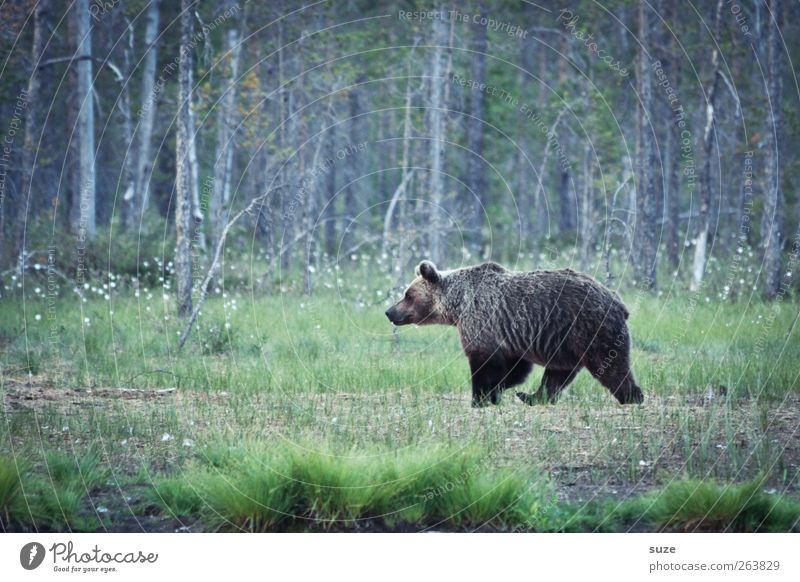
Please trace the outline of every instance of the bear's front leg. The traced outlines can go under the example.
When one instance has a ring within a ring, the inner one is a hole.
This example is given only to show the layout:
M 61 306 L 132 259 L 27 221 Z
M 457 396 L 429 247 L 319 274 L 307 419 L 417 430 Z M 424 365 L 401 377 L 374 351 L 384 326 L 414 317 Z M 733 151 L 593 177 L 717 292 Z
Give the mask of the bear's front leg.
M 503 381 L 508 373 L 508 369 L 502 357 L 494 355 L 487 357 L 483 357 L 473 354 L 469 358 L 472 380 L 472 407 L 483 407 L 489 404 L 498 404 L 500 400 L 500 395 L 503 388 Z

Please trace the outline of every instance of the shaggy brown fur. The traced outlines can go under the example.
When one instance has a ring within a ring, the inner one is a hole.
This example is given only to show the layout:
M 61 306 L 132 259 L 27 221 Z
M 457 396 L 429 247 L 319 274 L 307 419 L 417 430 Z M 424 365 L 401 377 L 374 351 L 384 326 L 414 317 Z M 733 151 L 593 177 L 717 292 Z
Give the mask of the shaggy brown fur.
M 516 393 L 527 404 L 556 401 L 559 394 L 584 367 L 623 404 L 643 402 L 643 395 L 630 370 L 630 339 L 626 321 L 629 312 L 615 293 L 587 275 L 567 269 L 512 272 L 492 262 L 451 271 L 438 271 L 430 261 L 423 261 L 417 268 L 417 277 L 406 290 L 403 298 L 385 313 L 394 325 L 418 324 L 437 324 L 454 325 L 459 330 L 462 346 L 470 364 L 472 377 L 473 407 L 498 403 L 503 390 L 523 383 L 535 363 L 546 368 L 537 394 Z

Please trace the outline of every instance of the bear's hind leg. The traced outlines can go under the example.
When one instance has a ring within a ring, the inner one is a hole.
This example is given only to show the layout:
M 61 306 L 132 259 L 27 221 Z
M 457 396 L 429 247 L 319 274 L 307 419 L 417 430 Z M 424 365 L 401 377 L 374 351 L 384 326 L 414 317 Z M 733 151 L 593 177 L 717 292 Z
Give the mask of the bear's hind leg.
M 610 391 L 620 404 L 639 404 L 643 402 L 644 398 L 641 388 L 635 382 L 633 374 L 626 362 L 620 362 L 609 367 L 590 371 L 595 378 Z
M 545 369 L 541 384 L 538 390 L 534 395 L 518 392 L 517 395 L 524 403 L 531 405 L 546 402 L 552 404 L 556 402 L 561 391 L 569 385 L 574 379 L 581 367 L 576 367 L 570 370 L 556 370 L 549 368 Z

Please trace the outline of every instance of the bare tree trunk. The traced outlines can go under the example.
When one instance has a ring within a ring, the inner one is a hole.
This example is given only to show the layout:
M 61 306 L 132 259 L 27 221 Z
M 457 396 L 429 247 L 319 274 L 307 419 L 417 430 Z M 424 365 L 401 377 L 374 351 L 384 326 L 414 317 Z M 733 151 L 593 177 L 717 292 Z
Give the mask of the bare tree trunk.
M 530 147 L 530 127 L 524 123 L 518 123 L 516 137 L 518 148 L 516 154 L 514 191 L 518 212 L 519 225 L 524 240 L 531 244 L 530 233 L 531 228 L 529 210 L 534 202 L 530 199 L 532 179 L 529 169 L 531 160 Z M 519 49 L 520 69 L 517 74 L 520 99 L 521 103 L 529 103 L 529 78 L 531 63 L 532 43 L 520 43 Z M 533 250 L 532 243 L 527 249 Z
M 576 192 L 571 186 L 573 182 L 571 174 L 571 170 L 567 156 L 572 149 L 572 138 L 568 127 L 563 124 L 559 142 L 560 150 L 556 162 L 559 179 L 558 184 L 558 200 L 559 204 L 558 225 L 559 234 L 565 241 L 575 235 L 577 213 Z M 559 91 L 564 95 L 569 95 L 571 91 L 568 86 L 569 78 L 567 71 L 567 59 L 562 57 L 559 61 L 559 72 L 558 81 Z M 561 37 L 562 45 L 562 53 L 566 55 L 570 49 L 569 40 L 565 37 Z
M 123 82 L 122 91 L 122 99 L 118 102 L 123 118 L 123 133 L 127 150 L 124 161 L 124 177 L 125 189 L 120 206 L 120 223 L 122 229 L 126 229 L 130 224 L 134 215 L 135 208 L 134 204 L 135 182 L 135 160 L 131 146 L 133 139 L 133 128 L 131 114 L 131 101 L 129 83 Z M 128 36 L 127 45 L 123 50 L 124 66 L 124 75 L 127 80 L 131 75 L 131 59 L 134 49 L 134 32 L 130 21 L 125 18 Z
M 175 215 L 177 236 L 175 258 L 178 304 L 178 314 L 184 318 L 192 313 L 192 290 L 191 221 L 191 170 L 189 160 L 190 146 L 193 130 L 190 108 L 191 90 L 191 76 L 192 58 L 190 45 L 193 26 L 191 10 L 192 0 L 182 0 L 181 4 L 182 12 L 180 16 L 181 32 L 179 74 L 179 91 L 176 146 L 176 202 Z
M 692 278 L 690 287 L 693 292 L 699 290 L 703 280 L 705 268 L 709 234 L 711 195 L 711 153 L 713 141 L 715 118 L 715 108 L 719 76 L 720 60 L 717 46 L 719 42 L 723 0 L 718 0 L 715 12 L 714 35 L 714 46 L 712 50 L 711 61 L 712 74 L 711 83 L 706 95 L 706 121 L 704 129 L 702 154 L 703 162 L 699 176 L 700 200 L 698 233 L 695 239 L 695 247 L 692 272 Z
M 363 183 L 360 179 L 362 175 L 361 154 L 357 153 L 348 157 L 343 161 L 346 184 L 344 194 L 344 212 L 342 234 L 342 241 L 357 241 L 360 236 L 366 236 L 366 232 L 359 232 L 358 218 L 360 213 L 366 206 L 363 196 Z M 342 146 L 348 148 L 364 140 L 364 114 L 362 88 L 357 86 L 367 78 L 363 75 L 358 75 L 348 95 L 348 114 L 349 118 L 348 143 Z
M 552 144 L 557 142 L 557 135 L 558 127 L 567 109 L 564 107 L 559 112 L 550 128 L 546 133 L 546 143 L 538 173 L 538 181 L 534 200 L 536 205 L 535 222 L 536 226 L 535 231 L 540 236 L 544 235 L 548 228 L 548 215 L 547 194 L 544 185 L 544 177 L 550 156 L 553 150 Z
M 671 266 L 677 267 L 680 260 L 681 247 L 679 235 L 679 221 L 681 190 L 679 132 L 677 125 L 674 121 L 675 115 L 667 102 L 666 109 L 666 114 L 671 121 L 666 132 L 664 151 L 664 170 L 666 174 L 664 181 L 666 192 L 665 201 L 666 205 L 665 216 L 667 257 Z M 677 45 L 674 34 L 669 34 L 669 50 L 665 60 L 664 71 L 666 76 L 670 81 L 676 95 L 680 95 L 680 81 L 681 71 Z M 672 21 L 678 13 L 674 4 L 667 2 L 668 17 Z
M 73 122 L 64 124 L 65 134 L 63 139 L 67 144 L 65 180 L 66 190 L 64 198 L 66 203 L 65 222 L 65 229 L 71 234 L 75 234 L 79 231 L 80 217 L 80 177 L 79 170 L 80 148 L 76 125 L 80 114 L 80 104 L 78 85 L 78 67 L 70 65 L 67 74 L 67 81 L 68 91 L 67 102 L 68 118 Z M 79 55 L 78 14 L 78 9 L 74 6 L 69 11 L 67 19 L 67 36 L 71 40 L 70 47 L 73 57 L 77 59 Z
M 205 250 L 206 246 L 203 224 L 204 220 L 203 206 L 200 200 L 199 167 L 197 156 L 197 135 L 198 131 L 193 100 L 193 70 L 189 67 L 189 91 L 188 98 L 189 126 L 191 130 L 188 137 L 188 158 L 190 182 L 192 225 L 192 239 L 195 243 L 198 250 Z
M 471 202 L 468 238 L 478 250 L 482 244 L 486 195 L 485 164 L 482 159 L 484 142 L 485 93 L 481 89 L 469 93 L 470 117 L 467 121 L 467 145 L 468 143 L 466 182 L 469 190 L 468 195 Z M 487 27 L 478 25 L 474 29 L 472 48 L 475 52 L 471 55 L 472 65 L 472 81 L 482 86 L 486 80 Z M 481 3 L 478 7 L 478 11 L 482 17 L 486 15 L 485 6 Z
M 79 146 L 79 187 L 80 191 L 79 228 L 79 237 L 93 240 L 96 235 L 96 215 L 94 120 L 94 101 L 92 92 L 93 78 L 90 11 L 88 0 L 77 0 L 76 8 L 77 12 L 79 57 L 78 66 L 78 93 L 81 106 L 79 111 L 78 124 Z
M 648 7 L 645 3 L 640 3 L 638 11 L 638 35 L 640 43 L 637 81 L 640 103 L 637 119 L 637 160 L 638 172 L 636 188 L 636 216 L 634 236 L 634 265 L 638 282 L 650 290 L 656 287 L 657 238 L 656 233 L 657 206 L 654 170 L 657 166 L 655 161 L 651 119 L 654 110 L 651 77 L 649 67 L 650 57 L 648 53 L 650 30 Z
M 784 55 L 781 34 L 783 19 L 781 0 L 767 0 L 769 12 L 774 20 L 769 23 L 768 41 L 768 91 L 769 103 L 767 111 L 767 135 L 766 144 L 767 159 L 766 168 L 767 188 L 765 194 L 761 231 L 764 254 L 764 297 L 771 300 L 777 296 L 780 288 L 781 254 L 783 234 L 783 193 L 782 188 L 783 154 L 782 80 Z
M 410 79 L 411 68 L 410 60 L 407 65 L 407 75 L 404 110 L 404 121 L 402 155 L 400 162 L 401 172 L 401 180 L 391 199 L 385 216 L 382 243 L 383 247 L 382 254 L 389 254 L 390 250 L 391 229 L 394 213 L 399 207 L 398 232 L 398 260 L 395 264 L 395 272 L 402 272 L 404 266 L 401 249 L 405 247 L 404 237 L 405 233 L 405 200 L 406 194 L 411 175 L 409 152 L 411 133 L 411 111 L 412 95 Z
M 324 227 L 325 250 L 331 257 L 335 256 L 337 244 L 336 213 L 337 176 L 336 163 L 332 163 L 328 169 L 326 175 L 326 183 L 325 188 L 327 201 L 324 215 L 326 220 Z M 335 146 L 336 142 L 336 133 L 335 128 L 331 127 L 326 133 L 328 142 L 330 146 Z
M 587 270 L 589 266 L 589 260 L 592 253 L 593 231 L 592 227 L 593 219 L 593 198 L 594 194 L 593 185 L 593 154 L 591 141 L 587 139 L 584 146 L 583 175 L 583 186 L 578 209 L 578 227 L 580 247 L 580 266 L 582 270 Z M 584 95 L 584 111 L 589 115 L 590 102 L 587 89 Z
M 559 204 L 558 225 L 559 233 L 565 241 L 575 235 L 576 213 L 575 192 L 571 187 L 572 179 L 569 165 L 565 162 L 566 158 L 558 157 L 557 162 L 559 180 L 558 181 L 558 196 Z M 562 147 L 568 138 L 566 133 L 562 135 Z
M 537 184 L 532 205 L 532 230 L 531 237 L 537 247 L 542 237 L 549 233 L 548 225 L 549 219 L 549 204 L 547 192 L 544 186 L 545 182 L 544 173 L 547 167 L 545 161 L 551 153 L 551 134 L 546 134 L 546 143 L 539 171 L 536 176 Z M 539 67 L 538 72 L 539 80 L 538 102 L 543 109 L 547 102 L 548 94 L 547 74 L 548 70 L 548 61 L 545 50 L 539 50 L 538 55 L 538 61 Z M 551 131 L 555 131 L 563 113 L 563 109 L 558 115 Z
M 279 180 L 283 183 L 287 174 L 286 153 L 288 145 L 287 138 L 287 120 L 291 112 L 291 90 L 284 85 L 286 62 L 284 44 L 284 19 L 278 19 L 278 83 L 280 88 L 278 97 L 279 111 L 278 117 L 279 121 L 278 143 L 280 152 L 278 161 L 281 165 Z M 280 237 L 273 236 L 273 240 L 277 243 L 277 253 L 279 254 L 281 271 L 287 274 L 290 264 L 290 254 L 282 252 L 283 240 L 290 238 L 293 231 L 293 221 L 284 221 L 283 230 Z M 288 211 L 290 202 L 287 198 L 287 191 L 280 191 L 280 215 L 285 216 Z M 282 15 L 284 9 L 284 4 L 281 0 L 279 4 Z
M 138 133 L 138 153 L 136 165 L 136 173 L 132 204 L 139 214 L 139 220 L 147 207 L 149 195 L 149 184 L 152 171 L 151 148 L 151 142 L 154 124 L 157 96 L 155 90 L 155 85 L 157 54 L 157 41 L 159 22 L 159 13 L 158 0 L 150 0 L 147 11 L 145 35 L 144 40 L 144 64 L 141 87 Z
M 441 19 L 435 19 L 434 25 L 430 83 L 431 92 L 430 97 L 429 122 L 430 140 L 430 165 L 429 184 L 431 209 L 430 214 L 429 247 L 430 257 L 432 261 L 441 263 L 443 258 L 441 246 L 442 222 L 441 216 L 444 193 L 443 164 L 444 150 L 444 137 L 443 100 L 442 89 L 446 81 L 443 77 L 444 68 L 444 48 L 447 42 L 448 32 L 447 23 Z
M 22 173 L 21 194 L 15 197 L 14 215 L 5 216 L 5 205 L 0 204 L 0 210 L 2 217 L 0 224 L 3 234 L 8 233 L 8 262 L 19 261 L 19 257 L 24 257 L 26 249 L 26 226 L 28 218 L 28 209 L 33 202 L 33 181 L 37 134 L 39 131 L 41 91 L 41 75 L 38 69 L 43 54 L 46 11 L 49 7 L 49 1 L 40 1 L 35 7 L 33 17 L 33 41 L 31 49 L 31 71 L 26 90 L 27 107 L 22 155 Z

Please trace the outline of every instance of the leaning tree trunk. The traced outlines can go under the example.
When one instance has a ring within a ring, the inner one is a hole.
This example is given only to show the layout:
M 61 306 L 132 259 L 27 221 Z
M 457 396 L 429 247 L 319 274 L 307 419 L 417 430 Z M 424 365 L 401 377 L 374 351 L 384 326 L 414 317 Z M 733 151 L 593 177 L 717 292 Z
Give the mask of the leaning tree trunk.
M 92 90 L 92 55 L 90 14 L 88 0 L 77 0 L 76 8 L 77 12 L 78 58 L 78 96 L 80 104 L 78 119 L 79 153 L 79 190 L 80 194 L 79 223 L 78 227 L 79 237 L 93 240 L 96 235 L 96 216 L 95 209 L 96 203 L 95 180 L 94 105 Z
M 723 0 L 718 0 L 715 12 L 713 47 L 711 58 L 712 75 L 710 87 L 706 95 L 706 122 L 704 127 L 702 152 L 703 160 L 698 181 L 700 190 L 699 224 L 695 244 L 692 273 L 692 278 L 690 287 L 692 291 L 698 291 L 702 284 L 705 269 L 710 226 L 711 182 L 711 153 L 713 142 L 715 115 L 715 106 L 720 74 L 720 57 L 718 47 L 719 42 Z
M 176 145 L 176 203 L 175 214 L 177 239 L 176 243 L 175 260 L 178 302 L 178 314 L 184 318 L 192 313 L 192 262 L 190 242 L 191 232 L 191 179 L 189 163 L 189 150 L 193 130 L 190 111 L 192 58 L 190 45 L 192 34 L 192 16 L 191 12 L 192 0 L 181 0 L 182 13 L 180 17 L 181 29 L 179 76 L 179 86 Z
M 131 204 L 139 214 L 139 220 L 147 207 L 150 177 L 152 169 L 151 150 L 151 142 L 154 124 L 156 104 L 155 82 L 156 76 L 157 46 L 156 42 L 158 34 L 159 20 L 158 0 L 150 0 L 147 11 L 144 45 L 145 56 L 141 87 L 138 133 L 138 147 L 134 187 Z
M 430 214 L 429 245 L 430 258 L 435 262 L 442 262 L 441 239 L 442 223 L 441 214 L 444 193 L 443 166 L 444 148 L 444 135 L 443 100 L 442 87 L 447 81 L 442 78 L 444 67 L 444 48 L 447 42 L 448 29 L 445 21 L 437 18 L 434 22 L 434 29 L 430 80 L 431 84 L 429 119 L 430 143 L 430 172 L 429 176 Z
M 765 195 L 763 217 L 761 230 L 764 253 L 764 297 L 773 300 L 779 293 L 781 263 L 783 194 L 781 189 L 783 156 L 782 83 L 781 77 L 783 73 L 783 47 L 780 35 L 783 23 L 781 0 L 768 0 L 768 6 L 774 20 L 769 26 L 768 41 L 768 95 L 769 99 L 767 125 L 767 158 L 766 169 L 767 187 Z
M 640 3 L 638 15 L 638 34 L 640 42 L 637 83 L 640 102 L 637 117 L 637 152 L 636 215 L 634 237 L 636 242 L 633 251 L 634 265 L 637 278 L 643 288 L 652 289 L 656 287 L 657 238 L 656 233 L 657 206 L 654 170 L 657 166 L 654 162 L 654 150 L 652 128 L 650 120 L 653 112 L 653 96 L 648 51 L 650 31 L 648 8 L 645 3 Z

